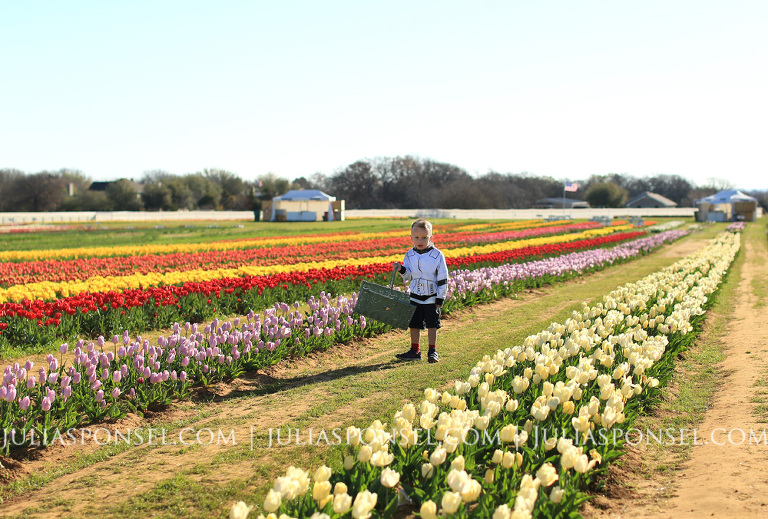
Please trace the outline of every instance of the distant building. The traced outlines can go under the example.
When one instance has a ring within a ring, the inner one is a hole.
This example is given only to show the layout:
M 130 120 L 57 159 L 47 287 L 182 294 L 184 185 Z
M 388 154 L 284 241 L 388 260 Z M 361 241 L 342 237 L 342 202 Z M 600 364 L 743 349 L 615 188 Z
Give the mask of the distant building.
M 557 197 L 551 198 L 543 198 L 536 201 L 535 207 L 544 209 L 581 208 L 590 208 L 588 202 L 569 198 Z
M 319 190 L 292 190 L 280 196 L 276 197 L 269 201 L 263 203 L 263 220 L 268 221 L 325 221 L 344 220 L 345 204 L 344 200 L 337 201 L 336 198 Z
M 664 208 L 677 207 L 677 203 L 661 195 L 648 191 L 646 191 L 635 196 L 626 203 L 626 208 Z
M 756 199 L 737 190 L 725 190 L 697 201 L 696 205 L 698 209 L 697 216 L 697 221 L 713 221 L 718 222 L 741 221 L 756 221 L 762 214 L 762 209 L 758 204 Z
M 116 181 L 96 181 L 92 182 L 88 188 L 89 191 L 98 191 L 105 192 L 110 185 L 114 184 L 118 181 L 122 180 L 126 180 L 130 182 L 133 186 L 137 194 L 142 194 L 144 185 L 136 182 L 131 179 L 119 179 Z

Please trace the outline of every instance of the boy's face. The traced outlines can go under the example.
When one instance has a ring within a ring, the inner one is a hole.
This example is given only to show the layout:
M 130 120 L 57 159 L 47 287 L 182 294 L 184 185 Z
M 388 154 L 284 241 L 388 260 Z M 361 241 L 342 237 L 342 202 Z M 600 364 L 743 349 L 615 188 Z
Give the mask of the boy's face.
M 427 248 L 429 244 L 430 237 L 426 229 L 421 228 L 417 227 L 413 227 L 411 231 L 411 236 L 414 247 L 418 250 L 422 250 Z

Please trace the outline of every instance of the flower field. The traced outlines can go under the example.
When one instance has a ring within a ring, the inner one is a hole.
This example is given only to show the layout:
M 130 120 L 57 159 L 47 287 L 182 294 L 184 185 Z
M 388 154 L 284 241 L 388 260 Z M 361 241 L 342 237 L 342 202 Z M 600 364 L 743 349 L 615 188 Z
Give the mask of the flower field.
M 45 362 L 17 358 L 5 367 L 0 395 L 4 455 L 26 450 L 32 443 L 56 444 L 62 431 L 158 409 L 188 398 L 195 388 L 233 379 L 279 362 L 387 331 L 389 327 L 355 314 L 356 291 L 363 278 L 386 284 L 392 261 L 400 260 L 410 242 L 408 233 L 399 228 L 392 231 L 292 236 L 205 243 L 6 252 L 0 294 L 0 350 L 46 352 Z M 699 253 L 636 283 L 626 285 L 521 343 L 479 359 L 465 380 L 454 382 L 452 391 L 427 389 L 421 402 L 407 405 L 393 416 L 382 416 L 366 428 L 346 428 L 348 451 L 339 467 L 311 471 L 289 467 L 260 505 L 258 513 L 292 517 L 347 517 L 390 516 L 404 501 L 425 517 L 570 517 L 586 499 L 584 491 L 621 452 L 621 435 L 653 401 L 670 375 L 675 356 L 694 340 L 697 325 L 739 248 L 739 233 L 724 233 Z M 576 223 L 529 221 L 439 225 L 434 241 L 445 253 L 451 275 L 444 314 L 630 261 L 690 233 L 675 227 L 654 233 L 620 222 L 607 228 L 593 222 Z M 244 517 L 250 506 L 240 503 L 231 509 L 231 516 Z M 153 330 L 163 330 L 151 341 L 141 336 Z
M 242 315 L 270 307 L 276 302 L 305 300 L 322 292 L 339 294 L 355 291 L 361 279 L 372 278 L 382 282 L 391 262 L 401 257 L 409 242 L 408 233 L 397 231 L 355 236 L 347 233 L 192 244 L 33 251 L 13 251 L 1 253 L 4 284 L 0 289 L 0 353 L 9 346 L 35 348 L 78 337 L 96 337 L 170 327 L 174 322 L 201 322 L 217 315 Z M 539 222 L 512 223 L 494 226 L 456 226 L 435 239 L 437 245 L 444 248 L 451 267 L 497 264 L 599 247 L 628 240 L 643 235 L 629 224 L 603 227 L 593 223 L 552 225 Z M 70 258 L 74 255 L 83 259 L 39 259 L 44 258 Z
M 337 473 L 324 465 L 310 472 L 291 466 L 277 480 L 262 504 L 262 512 L 288 517 L 351 517 L 389 516 L 403 500 L 418 503 L 420 517 L 491 517 L 496 518 L 571 517 L 586 499 L 583 489 L 618 456 L 635 419 L 658 396 L 659 388 L 671 375 L 675 356 L 690 345 L 696 328 L 739 249 L 740 237 L 725 233 L 700 252 L 636 283 L 631 283 L 609 293 L 596 306 L 586 306 L 562 323 L 555 323 L 519 344 L 478 360 L 466 380 L 456 382 L 452 391 L 424 390 L 424 399 L 416 405 L 408 403 L 384 424 L 378 419 L 365 428 L 348 427 L 345 434 L 350 449 Z M 230 517 L 245 517 L 250 507 L 241 501 L 232 506 Z

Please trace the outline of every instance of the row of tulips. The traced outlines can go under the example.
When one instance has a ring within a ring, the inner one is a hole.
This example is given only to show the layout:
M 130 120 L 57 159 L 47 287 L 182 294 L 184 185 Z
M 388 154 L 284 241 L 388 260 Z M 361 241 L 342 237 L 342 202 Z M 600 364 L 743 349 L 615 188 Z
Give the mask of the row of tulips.
M 572 313 L 571 317 L 525 339 L 523 343 L 483 357 L 471 370 L 467 380 L 455 382 L 452 392 L 426 388 L 423 402 L 407 404 L 393 416 L 389 426 L 377 420 L 362 430 L 351 425 L 346 431 L 347 451 L 336 472 L 323 465 L 312 474 L 292 466 L 276 482 L 263 501 L 259 517 L 275 518 L 308 517 L 319 519 L 355 517 L 392 517 L 400 504 L 412 503 L 423 519 L 442 517 L 545 518 L 574 517 L 586 497 L 583 490 L 622 453 L 638 415 L 652 404 L 673 371 L 675 357 L 692 343 L 704 314 L 739 249 L 739 237 L 726 232 L 697 253 L 639 281 L 617 288 L 596 305 Z M 239 501 L 230 508 L 230 518 L 246 518 L 253 507 Z
M 278 246 L 231 250 L 219 250 L 200 252 L 69 259 L 63 260 L 54 259 L 0 264 L 0 283 L 5 287 L 48 281 L 57 282 L 86 279 L 97 276 L 104 277 L 125 275 L 126 272 L 137 274 L 160 273 L 201 269 L 235 268 L 245 265 L 269 265 L 298 263 L 311 258 L 322 257 L 327 260 L 344 260 L 359 257 L 387 255 L 400 253 L 409 247 L 410 242 L 408 236 L 398 236 L 345 241 L 342 248 L 337 243 L 285 244 Z M 434 237 L 435 244 L 444 249 L 480 243 L 495 243 L 548 235 L 572 233 L 600 227 L 598 222 L 584 222 L 564 225 L 527 228 L 518 230 L 507 230 L 488 233 L 466 232 L 443 234 Z
M 727 226 L 726 230 L 730 232 L 742 232 L 745 228 L 746 225 L 744 221 L 738 221 L 736 222 L 731 223 Z
M 200 322 L 218 315 L 245 314 L 252 310 L 258 311 L 282 300 L 301 300 L 324 291 L 337 294 L 355 292 L 362 278 L 374 278 L 382 281 L 393 260 L 402 258 L 393 256 L 368 263 L 369 258 L 351 266 L 302 270 L 301 266 L 294 265 L 292 271 L 270 275 L 227 277 L 200 282 L 186 282 L 169 286 L 130 289 L 121 291 L 109 290 L 82 293 L 73 297 L 63 297 L 50 302 L 38 298 L 16 303 L 0 303 L 0 352 L 4 347 L 39 346 L 80 336 L 110 335 L 127 329 L 134 333 L 170 326 L 174 322 Z M 446 259 L 450 268 L 477 268 L 481 266 L 519 261 L 532 257 L 557 255 L 572 251 L 601 247 L 638 237 L 642 232 L 636 231 L 567 242 L 541 245 Z
M 331 298 L 322 293 L 318 299 L 312 296 L 303 304 L 276 303 L 261 314 L 250 313 L 245 319 L 222 323 L 217 320 L 202 329 L 195 324 L 173 325 L 173 333 L 168 337 L 160 337 L 155 346 L 139 336 L 132 339 L 128 331 L 114 335 L 109 342 L 102 338 L 86 344 L 82 339 L 73 347 L 73 363 L 67 365 L 52 354 L 47 355 L 47 365 L 36 369 L 31 361 L 6 366 L 0 388 L 0 426 L 6 435 L 5 451 L 34 442 L 46 443 L 58 441 L 57 435 L 72 427 L 101 420 L 106 417 L 117 418 L 129 412 L 140 412 L 152 406 L 167 404 L 173 398 L 183 397 L 193 383 L 202 384 L 235 377 L 245 371 L 258 369 L 288 356 L 297 356 L 357 337 L 370 336 L 389 327 L 353 314 L 357 296 Z M 636 255 L 662 243 L 680 237 L 681 232 L 644 238 L 613 248 L 569 254 L 550 264 L 551 269 L 547 274 L 547 260 L 483 270 L 479 275 L 477 271 L 456 271 L 449 283 L 449 297 L 446 312 L 516 292 L 528 286 L 565 279 L 630 257 L 629 250 Z M 66 343 L 59 349 L 62 356 L 70 351 Z
M 323 257 L 320 261 L 315 257 L 296 260 L 286 253 L 283 261 L 269 265 L 251 264 L 230 268 L 175 270 L 170 272 L 132 273 L 128 275 L 112 276 L 97 276 L 80 280 L 56 282 L 43 282 L 0 288 L 0 302 L 17 302 L 27 299 L 40 299 L 49 300 L 76 295 L 86 292 L 121 291 L 134 288 L 152 286 L 172 285 L 191 280 L 200 282 L 227 277 L 236 277 L 271 274 L 313 269 L 330 268 L 345 265 L 357 265 L 382 262 L 390 262 L 401 257 L 403 252 L 408 247 L 403 246 L 396 252 L 394 248 L 374 255 L 362 254 L 347 256 L 342 259 L 331 259 Z M 633 226 L 615 226 L 604 228 L 589 229 L 581 232 L 531 238 L 512 241 L 499 241 L 487 244 L 456 246 L 442 249 L 447 258 L 470 256 L 523 248 L 530 246 L 564 243 L 617 233 L 630 230 Z
M 318 243 L 344 243 L 351 239 L 359 240 L 378 239 L 384 237 L 409 236 L 409 231 L 405 225 L 403 229 L 384 232 L 369 233 L 349 231 L 330 233 L 295 235 L 278 237 L 242 239 L 197 243 L 133 245 L 123 246 L 83 247 L 49 250 L 11 251 L 0 251 L 0 262 L 32 261 L 50 259 L 83 258 L 122 256 L 130 256 L 154 254 L 191 253 L 205 251 L 241 249 Z M 522 220 L 510 222 L 475 224 L 452 224 L 442 225 L 440 229 L 441 234 L 464 231 L 469 232 L 522 229 L 530 227 L 549 226 L 554 224 L 538 220 Z

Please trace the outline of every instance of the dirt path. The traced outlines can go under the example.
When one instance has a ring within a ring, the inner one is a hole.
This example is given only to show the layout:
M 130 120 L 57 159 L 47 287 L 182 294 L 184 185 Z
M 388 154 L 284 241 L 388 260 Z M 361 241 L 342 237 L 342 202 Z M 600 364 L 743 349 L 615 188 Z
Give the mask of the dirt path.
M 629 484 L 609 501 L 597 499 L 602 510 L 588 507 L 587 518 L 658 519 L 716 517 L 723 518 L 768 518 L 768 413 L 758 408 L 755 398 L 765 400 L 765 386 L 768 382 L 768 306 L 756 306 L 752 283 L 755 279 L 767 277 L 764 245 L 746 242 L 744 252 L 746 256 L 737 288 L 733 317 L 727 324 L 727 332 L 722 339 L 726 359 L 717 368 L 722 374 L 712 405 L 696 429 L 696 441 L 690 452 L 689 458 L 671 479 L 660 478 L 655 481 L 646 480 L 630 469 L 628 474 Z M 628 454 L 639 464 L 642 452 L 635 451 Z

